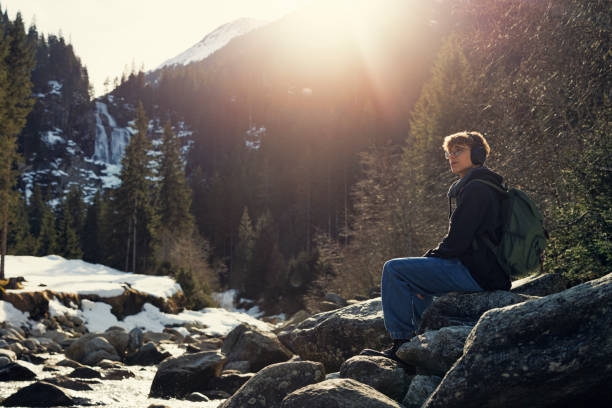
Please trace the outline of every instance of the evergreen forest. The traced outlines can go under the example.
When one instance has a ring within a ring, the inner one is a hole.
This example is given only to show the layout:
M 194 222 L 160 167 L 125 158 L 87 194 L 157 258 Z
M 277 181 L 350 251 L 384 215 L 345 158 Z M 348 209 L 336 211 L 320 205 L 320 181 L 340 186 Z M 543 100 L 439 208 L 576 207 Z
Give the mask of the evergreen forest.
M 19 175 L 41 157 L 53 158 L 56 153 L 40 140 L 41 133 L 59 127 L 91 157 L 95 135 L 94 102 L 86 68 L 62 36 L 39 34 L 34 26 L 26 30 L 19 15 L 13 22 L 4 14 L 0 20 L 0 192 L 3 263 L 5 253 L 42 256 L 55 254 L 139 273 L 172 275 L 179 281 L 192 308 L 212 305 L 211 292 L 232 288 L 270 313 L 293 312 L 305 308 L 314 313 L 327 293 L 335 293 L 349 299 L 376 296 L 383 262 L 394 257 L 420 256 L 442 239 L 448 228 L 447 188 L 454 180 L 441 147 L 444 136 L 463 130 L 480 131 L 492 148 L 486 164 L 535 200 L 543 213 L 550 238 L 545 252 L 544 271 L 562 274 L 574 285 L 609 273 L 612 267 L 612 90 L 610 34 L 612 23 L 609 2 L 602 0 L 471 0 L 427 2 L 383 1 L 394 13 L 372 12 L 367 48 L 325 18 L 315 22 L 295 13 L 234 40 L 205 60 L 146 73 L 133 70 L 116 79 L 108 96 L 123 104 L 122 120 L 134 129 L 122 160 L 119 187 L 99 191 L 87 202 L 80 186 L 72 186 L 66 194 L 41 181 L 28 193 Z M 47 91 L 50 81 L 62 82 L 62 92 L 50 110 L 36 94 Z M 191 130 L 189 149 L 177 132 L 180 122 Z M 152 123 L 160 124 L 161 144 L 152 144 Z

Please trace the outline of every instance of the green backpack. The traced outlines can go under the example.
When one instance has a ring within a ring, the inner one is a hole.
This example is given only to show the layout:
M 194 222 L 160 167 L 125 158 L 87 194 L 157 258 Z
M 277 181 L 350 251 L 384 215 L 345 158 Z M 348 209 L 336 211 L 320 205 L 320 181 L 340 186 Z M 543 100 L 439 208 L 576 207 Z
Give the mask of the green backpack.
M 522 276 L 541 264 L 542 254 L 544 250 L 548 236 L 547 232 L 543 227 L 543 217 L 533 201 L 523 192 L 516 188 L 501 187 L 489 181 L 478 179 L 474 179 L 469 182 L 476 181 L 486 184 L 504 195 L 501 201 L 502 225 L 502 236 L 499 245 L 495 245 L 486 235 L 481 237 L 483 241 L 495 255 L 500 265 L 508 276 Z

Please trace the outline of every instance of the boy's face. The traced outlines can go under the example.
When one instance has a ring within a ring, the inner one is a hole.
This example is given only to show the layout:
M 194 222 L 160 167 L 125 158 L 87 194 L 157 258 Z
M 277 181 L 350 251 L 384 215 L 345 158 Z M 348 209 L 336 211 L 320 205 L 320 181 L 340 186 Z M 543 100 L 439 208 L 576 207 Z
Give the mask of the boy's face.
M 452 173 L 459 175 L 459 177 L 465 176 L 470 169 L 474 167 L 473 163 L 471 162 L 470 151 L 469 147 L 466 145 L 458 145 L 451 147 L 448 153 L 448 158 Z

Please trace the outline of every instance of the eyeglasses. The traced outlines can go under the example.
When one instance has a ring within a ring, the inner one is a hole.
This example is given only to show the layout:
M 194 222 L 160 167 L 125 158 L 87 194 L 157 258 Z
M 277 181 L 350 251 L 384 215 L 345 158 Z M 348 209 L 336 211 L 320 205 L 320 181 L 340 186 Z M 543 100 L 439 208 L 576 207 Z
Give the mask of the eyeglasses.
M 448 153 L 450 152 L 445 151 L 445 159 L 447 159 L 447 160 L 451 157 L 456 158 L 464 152 L 467 150 L 463 149 L 458 149 L 453 152 Z

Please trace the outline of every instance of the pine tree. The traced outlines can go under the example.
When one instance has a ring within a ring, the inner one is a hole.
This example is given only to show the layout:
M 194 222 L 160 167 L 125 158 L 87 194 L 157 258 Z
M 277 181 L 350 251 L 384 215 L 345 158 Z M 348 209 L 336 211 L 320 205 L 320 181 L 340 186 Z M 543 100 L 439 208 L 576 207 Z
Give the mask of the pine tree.
M 194 219 L 190 212 L 191 202 L 191 191 L 186 182 L 185 172 L 180 149 L 180 141 L 173 131 L 169 122 L 164 127 L 159 170 L 160 185 L 158 207 L 159 205 L 161 256 L 163 262 L 168 261 L 173 244 L 179 236 L 192 234 L 194 230 Z
M 234 259 L 229 280 L 229 286 L 239 290 L 239 292 L 244 293 L 246 289 L 245 285 L 253 258 L 253 254 L 255 242 L 255 233 L 247 207 L 245 207 L 242 214 L 238 230 L 238 241 L 236 247 Z
M 37 256 L 44 256 L 54 254 L 58 252 L 58 240 L 56 228 L 56 218 L 53 210 L 47 200 L 42 202 L 41 209 L 41 221 L 39 234 L 37 237 L 39 246 Z M 47 199 L 50 199 L 50 190 L 47 193 Z
M 107 208 L 107 204 L 102 194 L 98 190 L 92 199 L 92 203 L 87 209 L 81 239 L 81 245 L 83 252 L 83 260 L 93 263 L 101 263 L 104 259 L 104 250 L 106 241 L 105 236 L 106 229 L 103 227 L 109 223 L 104 222 Z
M 464 130 L 478 130 L 481 122 L 479 113 L 482 109 L 478 99 L 479 89 L 470 65 L 461 47 L 461 43 L 457 37 L 451 36 L 442 47 L 437 57 L 432 70 L 432 76 L 424 85 L 420 96 L 414 107 L 410 122 L 410 132 L 404 151 L 402 162 L 402 182 L 403 194 L 411 200 L 400 208 L 405 209 L 402 219 L 413 218 L 414 241 L 423 245 L 415 256 L 435 245 L 445 233 L 447 228 L 446 214 L 448 202 L 444 198 L 448 187 L 455 178 L 449 170 L 448 164 L 443 155 L 442 145 L 444 136 Z
M 32 234 L 30 230 L 30 223 L 28 217 L 28 209 L 24 198 L 21 196 L 17 204 L 13 206 L 12 213 L 9 218 L 9 223 L 7 245 L 7 253 L 14 255 L 34 255 L 37 251 L 38 243 L 36 239 Z
M 83 254 L 81 249 L 78 235 L 75 229 L 73 215 L 71 214 L 70 201 L 68 196 L 61 204 L 60 212 L 57 224 L 58 224 L 58 250 L 59 254 L 68 259 L 81 259 Z
M 122 168 L 120 176 L 121 186 L 116 190 L 113 204 L 115 213 L 115 233 L 118 234 L 117 242 L 125 244 L 119 253 L 124 257 L 123 267 L 125 271 L 135 272 L 139 270 L 146 272 L 152 265 L 157 220 L 154 212 L 153 199 L 155 192 L 152 181 L 153 171 L 149 162 L 148 152 L 152 147 L 151 143 L 147 137 L 149 122 L 142 104 L 139 104 L 135 125 L 136 134 L 133 135 L 126 149 L 122 162 Z
M 0 26 L 0 226 L 1 232 L 0 255 L 0 279 L 4 279 L 4 259 L 7 247 L 7 239 L 10 207 L 18 200 L 14 189 L 16 177 L 14 167 L 19 158 L 16 143 L 16 137 L 26 124 L 26 117 L 33 105 L 33 100 L 31 96 L 31 72 L 35 64 L 33 48 L 28 40 L 20 13 L 17 13 L 15 20 L 11 22 L 4 19 Z

